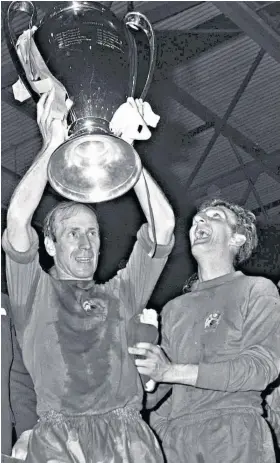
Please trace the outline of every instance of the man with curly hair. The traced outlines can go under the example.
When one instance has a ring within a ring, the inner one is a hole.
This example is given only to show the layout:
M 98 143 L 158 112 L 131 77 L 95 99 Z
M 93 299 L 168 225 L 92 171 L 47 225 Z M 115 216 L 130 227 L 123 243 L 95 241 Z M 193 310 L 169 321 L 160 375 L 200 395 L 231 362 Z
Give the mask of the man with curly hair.
M 271 281 L 261 277 L 246 276 L 234 267 L 248 259 L 257 244 L 256 221 L 254 214 L 226 201 L 216 199 L 202 205 L 195 216 L 189 233 L 192 253 L 198 264 L 197 281 L 192 281 L 188 292 L 170 302 L 164 307 L 162 315 L 162 347 L 141 343 L 129 349 L 130 353 L 145 356 L 135 360 L 139 372 L 148 375 L 160 384 L 154 394 L 149 394 L 147 401 L 151 408 L 169 390 L 168 399 L 151 416 L 151 423 L 161 439 L 167 462 L 210 463 L 275 463 L 272 438 L 268 425 L 262 416 L 261 393 L 278 376 L 280 367 L 280 302 L 277 289 Z

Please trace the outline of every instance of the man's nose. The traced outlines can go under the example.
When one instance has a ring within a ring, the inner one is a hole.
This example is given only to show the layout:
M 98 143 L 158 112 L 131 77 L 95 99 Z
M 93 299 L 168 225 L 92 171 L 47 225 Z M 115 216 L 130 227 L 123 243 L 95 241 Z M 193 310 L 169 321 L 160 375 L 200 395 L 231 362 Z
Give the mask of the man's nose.
M 194 222 L 197 224 L 200 223 L 204 223 L 206 222 L 206 218 L 204 214 L 203 213 L 199 213 L 197 214 L 196 214 L 194 218 Z
M 91 246 L 90 243 L 88 236 L 85 234 L 86 235 L 81 235 L 80 238 L 79 243 L 79 247 L 82 249 L 90 249 Z

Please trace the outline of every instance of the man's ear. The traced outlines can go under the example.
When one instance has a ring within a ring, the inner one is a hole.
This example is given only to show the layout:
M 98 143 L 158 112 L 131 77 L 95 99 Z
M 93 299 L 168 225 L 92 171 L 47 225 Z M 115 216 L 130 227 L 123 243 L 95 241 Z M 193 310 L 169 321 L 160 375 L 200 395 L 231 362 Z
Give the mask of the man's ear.
M 44 240 L 45 247 L 48 254 L 53 257 L 56 255 L 56 249 L 54 243 L 52 239 L 48 237 L 47 236 Z
M 234 233 L 232 237 L 230 239 L 229 244 L 232 246 L 240 248 L 246 241 L 246 236 L 242 234 L 238 233 Z

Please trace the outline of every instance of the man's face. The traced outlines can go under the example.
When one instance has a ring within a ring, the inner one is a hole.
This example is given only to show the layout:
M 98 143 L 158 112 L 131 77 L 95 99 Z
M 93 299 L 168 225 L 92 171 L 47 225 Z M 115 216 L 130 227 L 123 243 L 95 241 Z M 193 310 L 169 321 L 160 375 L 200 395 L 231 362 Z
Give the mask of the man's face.
M 234 227 L 237 221 L 236 216 L 232 211 L 223 206 L 216 206 L 214 207 L 209 207 L 199 212 L 194 216 L 192 225 L 189 234 L 191 245 L 192 253 L 196 258 L 206 252 L 215 252 L 219 255 L 228 254 L 230 249 L 230 240 L 234 233 Z
M 58 215 L 56 219 L 56 236 L 54 261 L 60 278 L 65 279 L 92 279 L 97 266 L 100 245 L 99 228 L 95 214 L 88 209 L 81 207 L 74 210 L 70 217 L 63 219 Z

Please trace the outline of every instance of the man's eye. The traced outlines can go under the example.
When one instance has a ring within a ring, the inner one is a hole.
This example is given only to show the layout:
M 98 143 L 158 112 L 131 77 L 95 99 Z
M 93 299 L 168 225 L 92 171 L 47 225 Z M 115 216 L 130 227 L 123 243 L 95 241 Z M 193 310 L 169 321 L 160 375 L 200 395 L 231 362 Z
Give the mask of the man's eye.
M 95 231 L 91 231 L 87 234 L 89 234 L 90 237 L 91 235 L 91 237 L 96 235 L 96 232 Z
M 212 212 L 212 217 L 217 218 L 221 218 L 221 214 L 217 213 L 219 212 L 214 212 L 213 214 Z
M 70 236 L 75 238 L 76 236 L 77 238 L 77 232 L 73 231 L 72 230 L 69 234 Z

